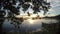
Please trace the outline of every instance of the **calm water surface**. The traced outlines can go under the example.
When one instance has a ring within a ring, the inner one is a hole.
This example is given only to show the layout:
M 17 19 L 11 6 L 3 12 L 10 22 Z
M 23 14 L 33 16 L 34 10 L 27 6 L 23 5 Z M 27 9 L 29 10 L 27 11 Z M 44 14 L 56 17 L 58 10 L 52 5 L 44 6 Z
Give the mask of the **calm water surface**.
M 20 29 L 18 29 L 12 24 L 9 23 L 12 21 L 9 21 L 6 19 L 3 24 L 3 30 L 6 31 L 19 31 L 23 32 L 28 31 L 40 31 L 42 28 L 42 23 L 46 23 L 50 24 L 51 23 L 55 23 L 60 22 L 58 20 L 54 19 L 41 19 L 31 20 L 33 19 L 23 20 L 25 21 L 21 23 L 23 24 L 19 25 L 20 27 Z

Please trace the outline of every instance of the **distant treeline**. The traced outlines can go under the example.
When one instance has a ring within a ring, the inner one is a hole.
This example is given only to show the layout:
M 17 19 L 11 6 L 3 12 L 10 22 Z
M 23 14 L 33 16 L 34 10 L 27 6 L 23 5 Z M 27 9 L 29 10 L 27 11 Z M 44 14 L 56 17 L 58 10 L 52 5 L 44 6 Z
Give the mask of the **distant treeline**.
M 56 19 L 60 19 L 60 15 L 56 15 L 58 16 L 47 17 L 49 16 L 43 17 L 45 18 L 49 18 Z

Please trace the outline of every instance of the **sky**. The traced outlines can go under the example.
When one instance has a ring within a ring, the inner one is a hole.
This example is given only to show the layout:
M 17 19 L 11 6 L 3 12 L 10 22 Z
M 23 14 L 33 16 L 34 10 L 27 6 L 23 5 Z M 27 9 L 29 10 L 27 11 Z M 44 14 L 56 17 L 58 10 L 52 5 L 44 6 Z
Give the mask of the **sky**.
M 50 8 L 48 13 L 52 13 L 49 15 L 56 16 L 54 15 L 59 15 L 60 13 L 60 0 L 47 0 L 50 1 L 51 5 L 51 8 Z
M 60 0 L 48 0 L 46 1 L 51 3 L 51 7 L 45 16 L 55 16 L 60 14 Z M 43 13 L 43 11 L 42 11 L 38 13 L 40 16 L 44 16 Z M 31 14 L 33 11 L 33 10 L 29 8 L 26 12 L 29 11 Z M 22 14 L 27 14 L 22 12 L 24 11 L 21 10 L 23 8 L 20 9 L 21 13 Z M 48 15 L 48 13 L 49 13 L 49 14 Z
M 42 11 L 38 13 L 39 15 L 43 17 L 44 16 L 55 16 L 60 14 L 60 0 L 47 0 L 47 2 L 50 2 L 51 6 L 51 7 L 47 13 L 46 15 L 43 15 L 44 12 Z M 29 8 L 26 12 L 25 14 L 22 9 L 24 9 L 22 7 L 18 10 L 22 11 L 20 13 L 20 15 L 28 15 L 26 14 L 29 10 L 30 13 L 33 13 L 33 11 L 29 6 Z M 17 7 L 19 3 L 18 1 L 15 6 Z M 6 12 L 7 12 L 7 11 L 6 10 Z

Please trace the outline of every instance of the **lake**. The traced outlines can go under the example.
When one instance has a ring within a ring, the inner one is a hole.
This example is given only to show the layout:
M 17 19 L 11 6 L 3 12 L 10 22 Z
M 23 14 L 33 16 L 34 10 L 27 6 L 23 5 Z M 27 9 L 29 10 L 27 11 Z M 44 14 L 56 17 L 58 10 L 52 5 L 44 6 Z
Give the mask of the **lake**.
M 28 19 L 23 21 L 25 22 L 21 22 L 23 23 L 19 25 L 20 28 L 19 29 L 15 27 L 15 25 L 9 23 L 11 23 L 10 19 L 9 22 L 6 18 L 3 24 L 3 30 L 6 31 L 10 31 L 8 32 L 13 31 L 18 31 L 22 32 L 26 32 L 30 31 L 28 32 L 36 31 L 40 31 L 42 28 L 42 23 L 48 23 L 46 24 L 55 23 L 59 22 L 59 20 L 55 19 L 34 19 L 36 20 Z

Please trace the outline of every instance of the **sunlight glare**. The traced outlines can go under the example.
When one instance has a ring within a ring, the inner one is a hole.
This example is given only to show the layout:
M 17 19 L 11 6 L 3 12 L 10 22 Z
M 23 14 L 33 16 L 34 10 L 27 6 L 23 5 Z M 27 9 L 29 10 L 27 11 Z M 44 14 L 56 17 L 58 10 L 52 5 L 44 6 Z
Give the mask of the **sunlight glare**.
M 28 19 L 29 23 L 32 24 L 33 24 L 33 20 L 32 19 Z
M 38 16 L 34 14 L 29 17 L 36 17 Z

